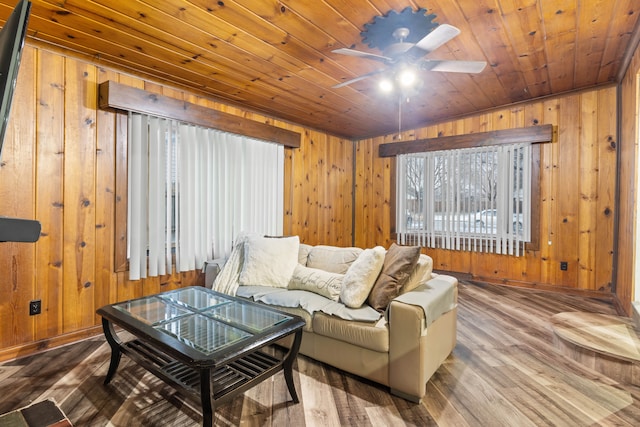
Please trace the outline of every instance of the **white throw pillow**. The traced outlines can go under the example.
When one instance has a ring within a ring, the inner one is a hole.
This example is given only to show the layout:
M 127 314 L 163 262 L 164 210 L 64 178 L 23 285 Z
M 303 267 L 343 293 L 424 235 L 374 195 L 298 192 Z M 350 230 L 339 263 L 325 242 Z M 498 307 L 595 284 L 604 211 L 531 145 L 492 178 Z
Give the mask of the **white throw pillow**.
M 338 301 L 342 286 L 342 281 L 345 275 L 308 267 L 298 264 L 295 268 L 291 279 L 288 286 L 289 289 L 306 290 L 326 297 L 334 301 Z
M 347 307 L 354 308 L 359 308 L 366 300 L 376 280 L 382 269 L 386 251 L 381 245 L 376 247 L 364 250 L 351 265 L 345 274 L 340 295 L 340 299 Z
M 250 236 L 246 241 L 244 245 L 244 257 L 242 269 L 240 273 L 239 280 L 240 285 L 259 285 L 286 288 L 291 278 L 296 265 L 298 264 L 299 238 L 298 236 L 275 238 L 256 236 Z

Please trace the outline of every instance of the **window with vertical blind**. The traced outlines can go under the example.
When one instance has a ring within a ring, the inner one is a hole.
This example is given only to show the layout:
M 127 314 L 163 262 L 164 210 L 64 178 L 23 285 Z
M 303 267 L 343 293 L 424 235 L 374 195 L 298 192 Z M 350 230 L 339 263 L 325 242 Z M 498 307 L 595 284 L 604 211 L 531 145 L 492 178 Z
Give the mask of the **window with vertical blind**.
M 520 256 L 524 251 L 524 244 L 531 240 L 531 144 L 510 144 L 397 155 L 396 228 L 399 243 L 456 250 L 487 252 Z
M 128 192 L 127 251 L 130 280 L 171 273 L 174 259 L 176 271 L 188 271 L 201 268 L 206 259 L 228 256 L 235 236 L 243 231 L 277 235 L 282 233 L 283 215 L 284 149 L 282 145 L 167 119 L 129 112 L 128 127 Z

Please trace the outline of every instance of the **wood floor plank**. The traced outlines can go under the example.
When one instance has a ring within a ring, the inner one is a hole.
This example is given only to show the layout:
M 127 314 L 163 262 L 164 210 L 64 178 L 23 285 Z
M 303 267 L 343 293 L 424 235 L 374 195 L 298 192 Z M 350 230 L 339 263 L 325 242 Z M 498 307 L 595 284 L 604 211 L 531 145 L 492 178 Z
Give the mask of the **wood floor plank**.
M 278 374 L 216 409 L 213 422 L 217 426 L 313 427 L 354 426 L 529 426 L 640 426 L 640 387 L 607 376 L 608 365 L 606 359 L 597 363 L 582 355 L 584 363 L 572 358 L 571 349 L 559 345 L 551 326 L 551 316 L 561 312 L 582 311 L 612 315 L 616 309 L 610 302 L 592 298 L 463 281 L 459 287 L 458 343 L 453 352 L 427 384 L 426 395 L 421 404 L 416 404 L 391 395 L 388 389 L 303 356 L 298 357 L 293 377 L 301 403 L 293 404 L 282 374 Z M 97 337 L 0 365 L 0 414 L 27 405 L 35 400 L 53 396 L 75 426 L 155 426 L 200 426 L 202 421 L 199 405 L 145 371 L 125 356 L 110 385 L 102 384 L 109 364 L 110 351 L 103 337 Z M 280 357 L 284 352 L 280 346 L 267 349 L 269 353 Z

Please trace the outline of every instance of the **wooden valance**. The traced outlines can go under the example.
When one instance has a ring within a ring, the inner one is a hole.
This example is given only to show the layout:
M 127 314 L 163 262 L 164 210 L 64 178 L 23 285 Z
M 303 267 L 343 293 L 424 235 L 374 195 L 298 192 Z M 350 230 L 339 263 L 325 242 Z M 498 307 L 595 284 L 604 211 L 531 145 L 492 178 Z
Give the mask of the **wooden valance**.
M 553 125 L 540 125 L 523 128 L 510 129 L 451 136 L 423 139 L 405 142 L 389 143 L 379 145 L 379 157 L 391 157 L 402 154 L 468 148 L 501 144 L 532 143 L 551 142 L 553 137 Z
M 301 134 L 296 132 L 259 122 L 191 103 L 120 84 L 112 81 L 107 81 L 99 85 L 99 99 L 98 104 L 101 109 L 113 109 L 137 112 L 176 120 L 241 135 L 278 143 L 290 148 L 299 148 L 301 143 Z

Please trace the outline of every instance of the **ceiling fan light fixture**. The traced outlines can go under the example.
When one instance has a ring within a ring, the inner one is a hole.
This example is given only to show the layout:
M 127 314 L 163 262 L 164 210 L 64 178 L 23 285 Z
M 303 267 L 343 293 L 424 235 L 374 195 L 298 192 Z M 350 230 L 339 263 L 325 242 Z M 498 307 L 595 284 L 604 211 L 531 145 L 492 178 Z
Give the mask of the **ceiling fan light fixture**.
M 416 72 L 412 69 L 408 68 L 400 71 L 396 77 L 399 85 L 402 87 L 407 88 L 413 87 L 417 81 L 417 77 Z
M 380 90 L 384 93 L 388 93 L 392 92 L 394 88 L 394 84 L 393 83 L 390 79 L 385 77 L 380 80 L 378 85 Z

